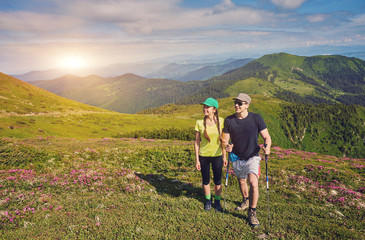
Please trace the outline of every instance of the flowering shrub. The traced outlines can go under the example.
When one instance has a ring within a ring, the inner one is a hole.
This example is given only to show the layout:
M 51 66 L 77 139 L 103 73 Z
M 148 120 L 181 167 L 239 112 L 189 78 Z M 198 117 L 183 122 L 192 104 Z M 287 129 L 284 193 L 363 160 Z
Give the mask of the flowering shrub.
M 62 206 L 55 206 L 53 202 L 54 193 L 61 192 L 76 193 L 81 194 L 86 191 L 91 192 L 95 195 L 122 194 L 127 194 L 145 190 L 146 182 L 135 175 L 133 171 L 129 169 L 107 169 L 100 167 L 94 163 L 82 164 L 68 172 L 61 174 L 54 175 L 49 173 L 43 174 L 32 170 L 20 169 L 13 169 L 5 171 L 0 171 L 1 180 L 0 191 L 0 197 L 5 198 L 1 203 L 1 209 L 7 209 L 1 211 L 0 221 L 4 224 L 20 219 L 26 218 L 37 211 L 55 211 L 62 210 Z

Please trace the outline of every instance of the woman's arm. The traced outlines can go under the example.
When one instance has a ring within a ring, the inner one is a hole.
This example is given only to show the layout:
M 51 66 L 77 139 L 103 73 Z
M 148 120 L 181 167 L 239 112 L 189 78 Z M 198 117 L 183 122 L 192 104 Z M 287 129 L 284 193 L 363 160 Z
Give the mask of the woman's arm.
M 194 146 L 196 161 L 196 169 L 200 171 L 201 169 L 199 158 L 200 142 L 200 132 L 196 131 L 195 138 Z

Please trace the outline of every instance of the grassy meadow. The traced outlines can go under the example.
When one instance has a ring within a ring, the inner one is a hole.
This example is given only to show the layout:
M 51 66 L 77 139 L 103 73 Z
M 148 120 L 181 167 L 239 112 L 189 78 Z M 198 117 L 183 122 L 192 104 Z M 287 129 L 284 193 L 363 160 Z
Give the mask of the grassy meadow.
M 260 197 L 258 207 L 258 217 L 262 226 L 254 230 L 248 225 L 246 212 L 238 212 L 234 210 L 241 198 L 233 171 L 229 170 L 229 181 L 228 188 L 224 189 L 222 203 L 225 203 L 226 213 L 207 212 L 203 210 L 204 199 L 202 190 L 200 173 L 194 169 L 193 143 L 188 141 L 114 138 L 92 139 L 81 139 L 50 137 L 39 137 L 26 139 L 4 138 L 0 139 L 0 157 L 1 161 L 0 182 L 0 234 L 3 239 L 121 239 L 267 239 L 363 239 L 365 235 L 364 207 L 364 177 L 365 159 L 341 158 L 296 150 L 273 147 L 269 160 L 270 188 L 269 186 L 270 226 L 268 221 L 267 196 L 264 174 L 260 179 Z M 262 172 L 265 173 L 265 164 L 262 160 Z
M 46 137 L 50 136 L 59 137 L 76 138 L 81 139 L 111 137 L 119 133 L 131 132 L 144 129 L 156 129 L 176 127 L 179 128 L 189 128 L 193 129 L 194 123 L 190 119 L 178 118 L 174 119 L 170 118 L 159 117 L 151 115 L 139 115 L 123 114 L 109 111 L 105 112 L 91 111 L 74 111 L 76 110 L 65 113 L 53 113 L 27 114 L 0 114 L 1 119 L 0 128 L 0 136 L 12 137 L 19 138 Z

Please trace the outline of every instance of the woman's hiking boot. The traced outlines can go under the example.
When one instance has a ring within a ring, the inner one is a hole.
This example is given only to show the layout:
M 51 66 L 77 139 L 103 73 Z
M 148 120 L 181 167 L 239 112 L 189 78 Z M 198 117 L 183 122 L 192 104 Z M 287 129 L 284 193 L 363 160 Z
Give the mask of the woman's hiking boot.
M 214 203 L 214 207 L 216 212 L 223 212 L 223 210 L 220 203 L 220 200 L 215 200 Z
M 248 200 L 244 200 L 244 201 L 234 209 L 237 211 L 241 211 L 247 209 L 249 207 Z
M 212 200 L 210 199 L 206 199 L 206 201 L 204 205 L 204 210 L 209 211 L 211 210 L 212 204 Z
M 259 227 L 260 225 L 259 221 L 258 220 L 256 215 L 256 211 L 252 210 L 253 209 L 248 209 L 248 218 L 249 222 L 252 227 Z

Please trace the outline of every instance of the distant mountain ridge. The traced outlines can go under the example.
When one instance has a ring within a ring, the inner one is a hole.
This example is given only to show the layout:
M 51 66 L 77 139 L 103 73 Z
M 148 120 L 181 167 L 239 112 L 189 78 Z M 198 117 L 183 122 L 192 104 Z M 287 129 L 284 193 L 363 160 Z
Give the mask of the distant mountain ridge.
M 221 75 L 227 72 L 237 68 L 241 67 L 254 60 L 253 58 L 244 58 L 246 59 L 241 59 L 233 60 L 233 61 L 226 64 L 217 65 L 211 66 L 205 66 L 194 71 L 192 71 L 186 74 L 182 77 L 176 80 L 188 81 L 195 80 L 206 80 L 212 77 Z
M 68 69 L 59 68 L 40 71 L 33 71 L 23 74 L 16 74 L 11 76 L 27 82 L 42 80 L 52 80 L 67 75 L 73 75 L 81 77 L 92 75 L 96 75 L 104 77 L 114 77 L 129 73 L 149 78 L 164 78 L 174 80 L 188 81 L 191 80 L 204 80 L 214 76 L 220 75 L 227 71 L 240 67 L 252 60 L 252 58 L 240 59 L 234 59 L 230 58 L 222 61 L 208 62 L 194 62 L 193 60 L 173 63 L 161 62 L 131 63 L 115 64 L 100 68 Z M 207 70 L 203 68 L 207 66 Z M 193 72 L 197 70 L 197 74 Z
M 208 63 L 200 64 L 196 63 L 190 64 L 178 64 L 176 63 L 170 64 L 162 68 L 151 74 L 147 75 L 147 77 L 152 78 L 165 78 L 169 79 L 185 81 L 200 80 L 206 80 L 212 77 L 217 76 L 234 69 L 241 67 L 250 62 L 254 60 L 253 58 L 247 58 L 243 59 L 228 59 L 224 61 L 213 63 Z

